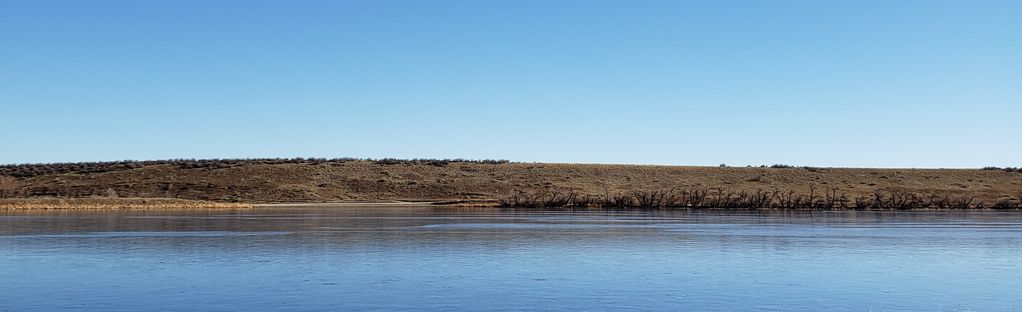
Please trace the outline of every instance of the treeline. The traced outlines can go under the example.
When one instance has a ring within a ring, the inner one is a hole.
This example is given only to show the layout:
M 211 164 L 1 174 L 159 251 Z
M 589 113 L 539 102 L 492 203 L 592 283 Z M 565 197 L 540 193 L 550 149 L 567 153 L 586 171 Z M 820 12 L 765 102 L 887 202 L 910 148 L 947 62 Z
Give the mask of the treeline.
M 891 190 L 875 190 L 872 195 L 851 197 L 834 189 L 818 192 L 815 187 L 811 187 L 808 193 L 789 190 L 758 190 L 753 192 L 741 191 L 730 191 L 718 188 L 711 189 L 695 188 L 680 191 L 669 190 L 636 191 L 625 193 L 597 195 L 585 195 L 572 191 L 527 194 L 523 192 L 516 192 L 499 199 L 499 206 L 506 208 L 572 208 L 653 209 L 681 208 L 695 209 L 718 208 L 758 209 L 810 209 L 819 210 L 842 209 L 859 209 L 864 210 L 887 209 L 899 210 L 914 209 L 981 209 L 985 208 L 1002 209 L 1022 209 L 1022 193 L 1018 194 L 1016 200 L 1002 200 L 988 207 L 974 197 L 966 195 L 932 194 L 921 194 Z
M 987 166 L 989 167 L 984 167 L 981 169 L 986 170 L 998 170 L 1008 172 L 1022 172 L 1022 167 L 1006 167 L 1002 168 L 993 166 Z
M 264 164 L 310 164 L 341 163 L 353 161 L 366 161 L 384 165 L 410 164 L 444 166 L 454 163 L 497 164 L 509 163 L 509 160 L 493 160 L 487 159 L 481 160 L 459 159 L 405 159 L 385 158 L 381 159 L 359 158 L 251 158 L 249 159 L 179 159 L 138 161 L 132 160 L 97 162 L 52 163 L 32 164 L 18 164 L 0 165 L 0 176 L 10 176 L 20 178 L 51 174 L 76 173 L 97 173 L 128 170 L 157 165 L 170 165 L 182 169 L 218 169 L 245 165 Z

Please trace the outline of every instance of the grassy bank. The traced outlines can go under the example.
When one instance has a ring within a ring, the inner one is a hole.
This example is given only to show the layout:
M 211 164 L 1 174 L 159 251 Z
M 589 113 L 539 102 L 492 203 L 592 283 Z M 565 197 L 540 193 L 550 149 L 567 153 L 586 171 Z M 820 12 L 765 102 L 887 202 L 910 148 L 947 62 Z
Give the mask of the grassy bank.
M 1022 173 L 1016 168 L 928 169 L 830 168 L 788 166 L 724 167 L 588 164 L 520 163 L 496 160 L 426 159 L 295 159 L 227 159 L 0 165 L 0 197 L 35 198 L 44 197 L 69 198 L 112 197 L 139 198 L 171 198 L 220 202 L 275 203 L 419 201 L 502 204 L 509 207 L 556 206 L 591 207 L 675 207 L 813 208 L 910 209 L 923 207 L 938 209 L 1011 207 L 1019 204 L 1018 194 L 1022 192 Z
M 242 209 L 253 208 L 251 204 L 233 203 L 223 203 L 178 199 L 154 198 L 16 198 L 14 199 L 0 199 L 0 210 L 88 210 L 97 209 L 120 210 L 137 210 L 160 209 L 166 210 L 195 209 Z

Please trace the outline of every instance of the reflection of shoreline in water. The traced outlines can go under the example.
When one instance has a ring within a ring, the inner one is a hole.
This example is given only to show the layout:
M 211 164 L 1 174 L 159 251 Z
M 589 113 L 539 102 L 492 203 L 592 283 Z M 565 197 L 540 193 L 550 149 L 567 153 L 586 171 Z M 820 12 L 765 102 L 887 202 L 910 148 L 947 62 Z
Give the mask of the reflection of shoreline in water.
M 6 198 L 0 200 L 0 212 L 9 211 L 46 211 L 113 210 L 179 210 L 202 209 L 224 210 L 237 209 L 249 209 L 255 207 L 251 204 L 239 203 L 229 203 L 169 198 Z
M 68 307 L 111 307 L 122 310 L 198 310 L 228 306 L 230 310 L 357 310 L 369 307 L 384 310 L 527 310 L 537 308 L 568 311 L 642 308 L 652 310 L 857 310 L 866 307 L 885 310 L 940 310 L 950 306 L 982 310 L 1004 310 L 1022 304 L 1014 292 L 1022 286 L 1022 214 L 990 211 L 865 212 L 859 211 L 815 212 L 629 211 L 575 213 L 560 211 L 453 210 L 423 207 L 333 207 L 313 206 L 224 211 L 107 211 L 0 214 L 0 288 L 7 290 L 1 308 L 22 311 L 50 311 Z
M 275 231 L 253 232 L 206 231 L 161 231 L 157 232 L 90 232 L 78 234 L 50 234 L 28 235 L 8 235 L 0 236 L 0 238 L 128 238 L 137 237 L 141 238 L 150 237 L 230 237 L 253 236 L 286 235 L 293 234 L 294 232 Z

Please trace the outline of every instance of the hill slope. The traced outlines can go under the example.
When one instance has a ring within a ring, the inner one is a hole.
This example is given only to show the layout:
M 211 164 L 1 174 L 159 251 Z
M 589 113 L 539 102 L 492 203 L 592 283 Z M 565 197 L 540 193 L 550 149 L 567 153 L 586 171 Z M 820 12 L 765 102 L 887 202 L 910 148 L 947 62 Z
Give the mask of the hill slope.
M 778 191 L 821 194 L 830 191 L 845 194 L 850 198 L 873 195 L 878 190 L 923 194 L 967 195 L 989 206 L 1001 201 L 1017 202 L 1022 193 L 1022 173 L 999 170 L 962 169 L 896 169 L 709 167 L 584 164 L 512 163 L 498 161 L 432 161 L 291 159 L 287 160 L 231 160 L 120 162 L 72 164 L 16 165 L 0 166 L 0 195 L 7 197 L 76 197 L 109 196 L 153 198 L 171 198 L 262 203 L 398 200 L 442 201 L 447 200 L 495 200 L 516 192 L 539 194 L 574 191 L 584 195 L 622 194 L 635 191 L 705 189 L 732 192 Z

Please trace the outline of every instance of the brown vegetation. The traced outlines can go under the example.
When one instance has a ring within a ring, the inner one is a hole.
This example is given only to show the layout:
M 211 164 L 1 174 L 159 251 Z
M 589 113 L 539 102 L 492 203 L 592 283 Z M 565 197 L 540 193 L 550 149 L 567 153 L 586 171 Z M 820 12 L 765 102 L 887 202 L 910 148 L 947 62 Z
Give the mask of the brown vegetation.
M 855 209 L 864 210 L 889 209 L 896 210 L 919 209 L 1022 209 L 1022 193 L 1017 202 L 1005 199 L 998 202 L 989 208 L 969 195 L 922 194 L 893 191 L 875 190 L 872 196 L 857 196 L 853 198 L 835 188 L 819 193 L 813 186 L 808 193 L 798 193 L 792 190 L 784 191 L 776 189 L 770 191 L 758 190 L 751 192 L 742 191 L 736 192 L 718 188 L 714 189 L 695 188 L 681 191 L 671 190 L 637 191 L 612 195 L 585 195 L 575 192 L 557 192 L 530 194 L 516 192 L 499 200 L 499 206 L 507 208 L 637 208 L 645 209 L 688 208 L 798 209 L 828 210 L 833 209 Z
M 43 175 L 67 173 L 77 173 L 81 174 L 131 170 L 145 167 L 162 165 L 175 167 L 179 169 L 218 169 L 246 165 L 260 164 L 265 165 L 341 163 L 355 161 L 371 162 L 384 165 L 409 164 L 444 166 L 453 163 L 497 164 L 510 162 L 506 160 L 477 160 L 455 159 L 414 159 L 406 160 L 390 158 L 376 159 L 338 158 L 329 159 L 323 158 L 256 158 L 252 159 L 184 159 L 137 161 L 132 160 L 101 162 L 53 163 L 0 165 L 0 176 L 9 176 L 23 178 Z
M 810 208 L 851 208 L 884 209 L 976 207 L 1013 207 L 1022 202 L 1022 173 L 1016 170 L 946 169 L 886 169 L 797 167 L 782 165 L 755 167 L 714 167 L 572 164 L 512 163 L 506 161 L 358 159 L 326 159 L 185 160 L 67 164 L 17 165 L 0 166 L 0 177 L 5 177 L 15 185 L 3 192 L 21 197 L 48 197 L 69 198 L 117 196 L 147 198 L 175 198 L 227 202 L 271 203 L 276 202 L 321 202 L 401 200 L 504 204 L 510 206 L 536 206 L 540 199 L 557 195 L 554 201 L 564 201 L 563 196 L 573 197 L 568 205 L 603 207 L 636 206 Z
M 19 184 L 17 180 L 13 177 L 0 175 L 0 199 L 7 198 L 18 197 Z

